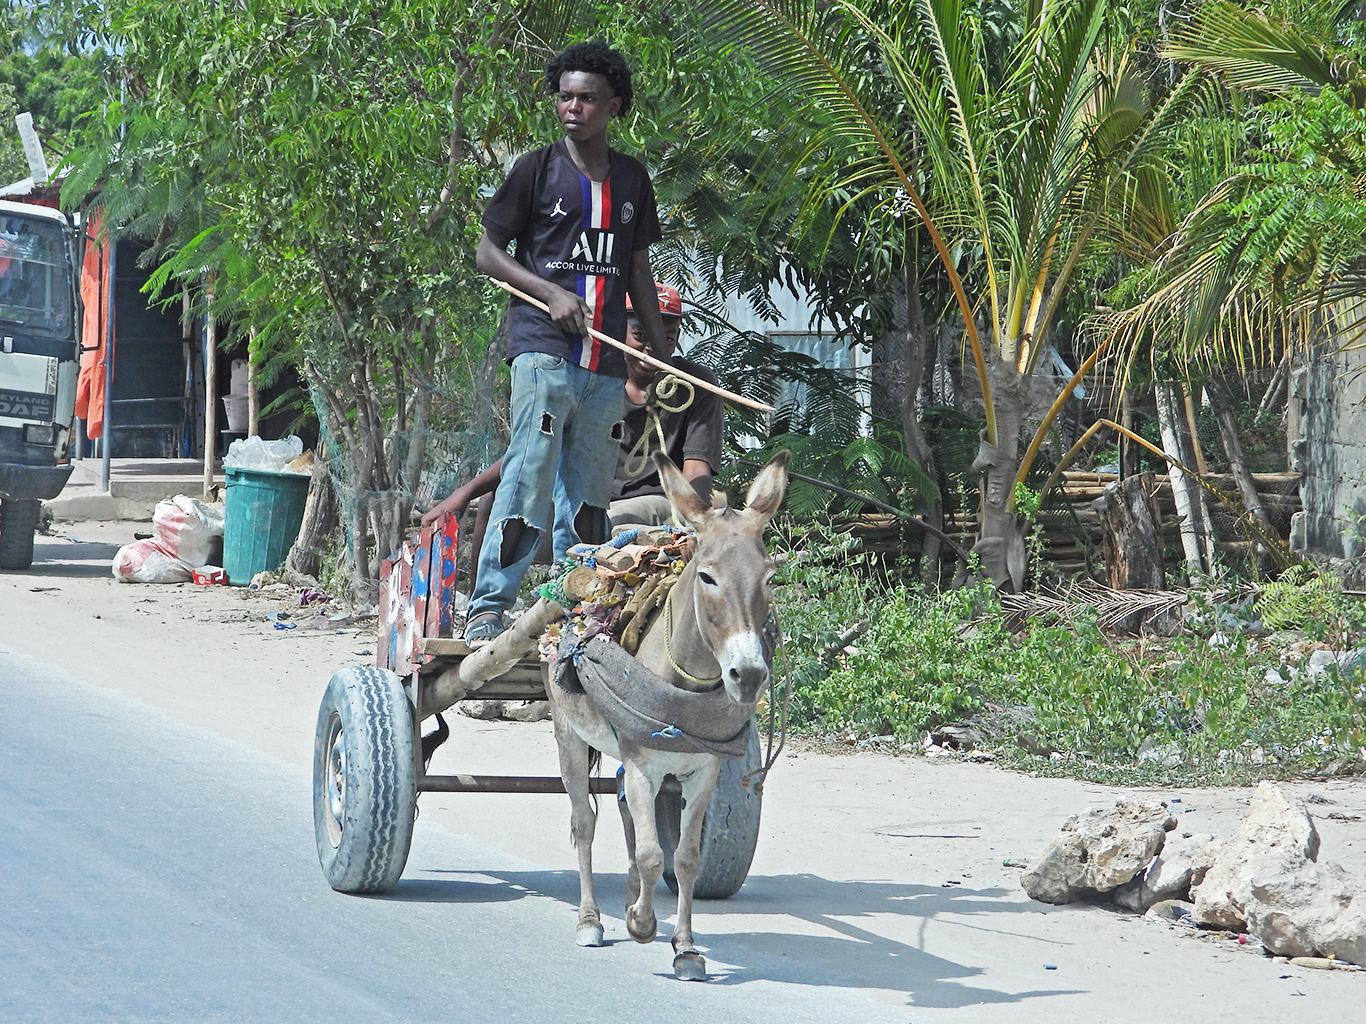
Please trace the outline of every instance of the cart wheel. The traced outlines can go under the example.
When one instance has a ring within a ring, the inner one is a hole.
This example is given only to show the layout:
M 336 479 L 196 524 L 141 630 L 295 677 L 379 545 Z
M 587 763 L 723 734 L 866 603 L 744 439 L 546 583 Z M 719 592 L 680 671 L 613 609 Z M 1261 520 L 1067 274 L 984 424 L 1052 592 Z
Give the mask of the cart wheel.
M 36 499 L 4 499 L 0 504 L 0 570 L 26 570 L 32 566 L 35 532 L 40 523 L 42 503 Z
M 314 768 L 314 819 L 318 853 L 325 877 L 334 890 L 350 893 L 375 893 L 390 890 L 400 878 L 409 852 L 415 815 L 416 788 L 412 722 L 409 702 L 398 675 L 372 666 L 352 666 L 332 675 L 320 706 L 315 737 Z
M 761 796 L 753 789 L 742 785 L 743 777 L 762 766 L 759 729 L 751 728 L 748 747 L 743 758 L 723 760 L 717 782 L 705 812 L 701 837 L 701 865 L 693 896 L 699 899 L 723 899 L 734 895 L 743 885 L 753 858 L 759 834 Z M 679 840 L 682 799 L 680 790 L 671 786 L 660 791 L 656 804 L 657 829 L 665 857 L 664 881 L 675 895 L 679 889 L 673 869 L 673 856 Z

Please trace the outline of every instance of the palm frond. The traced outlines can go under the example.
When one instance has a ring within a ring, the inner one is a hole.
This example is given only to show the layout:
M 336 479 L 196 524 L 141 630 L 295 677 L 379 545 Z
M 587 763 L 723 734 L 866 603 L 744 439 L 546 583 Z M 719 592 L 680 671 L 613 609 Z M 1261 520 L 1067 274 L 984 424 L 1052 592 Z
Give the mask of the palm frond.
M 1366 107 L 1366 69 L 1348 55 L 1329 46 L 1294 25 L 1224 0 L 1217 0 L 1202 9 L 1195 21 L 1178 29 L 1165 52 L 1170 59 L 1201 65 L 1216 71 L 1233 86 L 1256 92 L 1317 95 L 1324 88 L 1341 89 L 1355 109 Z

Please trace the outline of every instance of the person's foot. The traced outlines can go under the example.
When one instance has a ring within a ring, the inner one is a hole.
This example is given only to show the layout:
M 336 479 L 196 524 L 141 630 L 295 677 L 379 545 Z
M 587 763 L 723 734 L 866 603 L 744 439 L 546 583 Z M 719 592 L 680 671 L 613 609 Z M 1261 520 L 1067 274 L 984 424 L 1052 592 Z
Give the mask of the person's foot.
M 495 611 L 487 611 L 471 617 L 466 624 L 463 637 L 466 643 L 471 647 L 478 647 L 490 642 L 501 634 L 505 629 L 501 612 Z

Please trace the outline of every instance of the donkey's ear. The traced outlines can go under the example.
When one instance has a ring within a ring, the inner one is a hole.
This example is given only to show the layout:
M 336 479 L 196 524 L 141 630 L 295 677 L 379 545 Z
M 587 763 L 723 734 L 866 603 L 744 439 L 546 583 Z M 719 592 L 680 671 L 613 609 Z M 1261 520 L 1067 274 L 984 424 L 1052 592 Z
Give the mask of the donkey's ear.
M 656 452 L 653 456 L 654 463 L 659 472 L 664 491 L 674 508 L 687 524 L 695 527 L 700 519 L 711 510 L 709 505 L 700 498 L 690 482 L 668 457 L 661 452 Z
M 764 467 L 751 485 L 746 498 L 746 509 L 769 519 L 778 509 L 785 495 L 788 481 L 787 469 L 790 457 L 790 450 L 785 449 L 778 452 Z

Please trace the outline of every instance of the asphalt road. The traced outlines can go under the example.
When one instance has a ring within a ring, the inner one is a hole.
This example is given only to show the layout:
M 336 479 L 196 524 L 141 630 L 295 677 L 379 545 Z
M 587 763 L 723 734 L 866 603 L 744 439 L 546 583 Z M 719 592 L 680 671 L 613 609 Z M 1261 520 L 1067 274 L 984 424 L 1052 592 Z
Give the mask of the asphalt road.
M 310 780 L 298 766 L 169 717 L 152 707 L 0 647 L 0 1022 L 39 1022 L 450 1021 L 823 1021 L 914 1021 L 914 1012 L 818 982 L 820 966 L 725 938 L 710 946 L 715 979 L 706 985 L 672 979 L 666 927 L 652 946 L 617 941 L 607 949 L 585 950 L 571 945 L 577 879 L 434 827 L 417 828 L 406 876 L 393 893 L 379 899 L 339 895 L 326 887 L 317 864 L 312 830 Z M 91 681 L 120 668 L 105 664 L 92 669 Z

